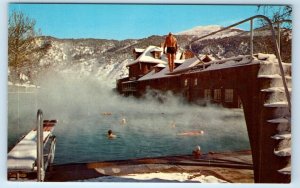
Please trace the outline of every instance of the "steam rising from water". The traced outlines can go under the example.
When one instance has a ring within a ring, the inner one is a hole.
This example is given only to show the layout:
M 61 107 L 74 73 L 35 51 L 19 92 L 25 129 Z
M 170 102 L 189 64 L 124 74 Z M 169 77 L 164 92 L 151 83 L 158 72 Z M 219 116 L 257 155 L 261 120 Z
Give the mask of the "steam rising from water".
M 197 144 L 205 151 L 241 150 L 250 148 L 243 114 L 241 110 L 230 110 L 215 106 L 202 107 L 185 103 L 183 99 L 173 96 L 171 92 L 164 95 L 166 100 L 162 103 L 148 94 L 143 100 L 130 97 L 123 97 L 117 94 L 111 89 L 115 86 L 107 85 L 105 80 L 99 80 L 87 77 L 77 78 L 71 75 L 44 75 L 39 84 L 41 88 L 37 94 L 33 95 L 29 104 L 22 100 L 15 100 L 15 95 L 9 97 L 9 105 L 11 109 L 9 113 L 9 127 L 13 127 L 17 116 L 13 112 L 19 107 L 18 117 L 26 117 L 29 113 L 32 117 L 26 123 L 35 122 L 35 115 L 38 108 L 44 110 L 44 119 L 58 119 L 59 123 L 55 130 L 58 142 L 55 163 L 80 162 L 103 160 L 110 160 L 143 157 L 189 154 Z M 188 137 L 178 135 L 178 133 L 194 130 L 204 130 L 204 135 Z M 109 129 L 113 130 L 118 137 L 113 140 L 107 139 L 106 134 Z M 17 130 L 12 128 L 8 134 L 12 134 Z M 126 124 L 121 123 L 122 119 L 126 119 Z M 22 122 L 17 127 L 23 127 Z

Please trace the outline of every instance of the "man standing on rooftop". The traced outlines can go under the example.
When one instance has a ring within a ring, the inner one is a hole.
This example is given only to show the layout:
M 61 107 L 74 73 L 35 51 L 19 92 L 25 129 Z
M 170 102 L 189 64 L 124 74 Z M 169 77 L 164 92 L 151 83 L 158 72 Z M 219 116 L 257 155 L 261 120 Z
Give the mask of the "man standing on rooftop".
M 174 35 L 170 32 L 166 38 L 164 43 L 164 47 L 163 50 L 164 54 L 167 53 L 168 61 L 169 68 L 170 72 L 173 72 L 174 68 L 174 61 L 176 56 L 177 48 L 178 50 L 177 39 L 173 36 Z M 167 48 L 165 52 L 165 50 L 166 46 Z

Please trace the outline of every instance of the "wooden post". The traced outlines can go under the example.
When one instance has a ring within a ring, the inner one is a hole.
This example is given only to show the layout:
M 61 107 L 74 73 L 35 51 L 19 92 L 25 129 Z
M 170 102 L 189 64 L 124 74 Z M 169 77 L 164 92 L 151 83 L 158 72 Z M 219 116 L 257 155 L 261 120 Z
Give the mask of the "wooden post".
M 251 19 L 250 22 L 250 54 L 252 58 L 253 56 L 253 19 Z
M 280 34 L 281 36 L 280 29 L 280 23 L 278 20 L 277 29 L 277 36 L 278 46 L 279 54 L 281 54 L 281 47 L 280 49 L 281 43 L 281 39 Z

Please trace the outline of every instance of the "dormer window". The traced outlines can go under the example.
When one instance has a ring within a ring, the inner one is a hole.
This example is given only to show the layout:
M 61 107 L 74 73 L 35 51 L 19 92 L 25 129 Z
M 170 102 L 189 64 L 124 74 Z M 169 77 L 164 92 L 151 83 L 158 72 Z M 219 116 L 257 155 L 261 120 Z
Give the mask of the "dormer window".
M 154 52 L 154 58 L 159 59 L 161 58 L 161 52 Z
M 209 62 L 213 60 L 207 55 L 206 55 L 201 58 L 203 62 L 206 62 L 204 63 Z
M 154 65 L 154 69 L 155 73 L 158 73 L 159 72 L 166 67 L 164 64 L 159 64 L 155 66 Z
M 194 54 L 189 50 L 185 50 L 187 51 L 182 52 L 180 59 L 182 60 L 187 59 L 189 59 L 194 57 Z
M 161 59 L 161 54 L 162 50 L 160 48 L 156 48 L 152 50 L 151 53 L 153 57 L 153 58 L 157 59 Z
M 143 53 L 145 49 L 135 48 L 133 50 L 133 56 L 135 59 L 139 58 L 139 56 Z

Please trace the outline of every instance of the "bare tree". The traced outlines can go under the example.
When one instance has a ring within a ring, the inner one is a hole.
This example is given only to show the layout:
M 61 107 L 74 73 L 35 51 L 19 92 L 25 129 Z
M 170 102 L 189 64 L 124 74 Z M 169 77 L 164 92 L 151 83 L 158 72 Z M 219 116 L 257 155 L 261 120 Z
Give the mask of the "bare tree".
M 292 14 L 292 6 L 290 5 L 277 6 L 267 5 L 258 5 L 258 7 L 257 12 L 258 12 L 264 15 L 269 17 L 273 23 L 276 22 L 284 20 L 291 20 Z M 287 23 L 286 26 L 287 27 L 291 27 L 291 24 Z M 266 24 L 263 20 L 261 23 L 261 25 L 265 25 Z
M 8 27 L 8 60 L 9 66 L 14 68 L 18 74 L 20 69 L 27 67 L 30 69 L 33 65 L 37 63 L 50 47 L 50 44 L 46 42 L 37 43 L 37 38 L 40 32 L 36 31 L 35 26 L 35 20 L 32 19 L 25 15 L 21 12 L 14 12 L 9 16 Z

